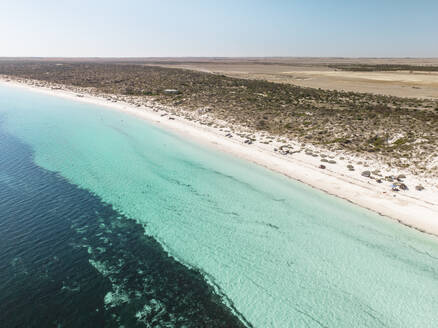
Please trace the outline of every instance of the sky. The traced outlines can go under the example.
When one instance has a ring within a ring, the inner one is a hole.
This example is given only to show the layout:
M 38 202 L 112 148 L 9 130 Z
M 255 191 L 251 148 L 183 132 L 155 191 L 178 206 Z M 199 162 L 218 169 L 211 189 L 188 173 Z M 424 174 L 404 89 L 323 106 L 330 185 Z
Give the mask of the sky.
M 0 0 L 0 56 L 83 57 L 222 57 L 245 56 L 259 57 L 280 56 L 345 57 L 438 57 L 438 0 L 288 0 L 165 0 L 67 0 Z

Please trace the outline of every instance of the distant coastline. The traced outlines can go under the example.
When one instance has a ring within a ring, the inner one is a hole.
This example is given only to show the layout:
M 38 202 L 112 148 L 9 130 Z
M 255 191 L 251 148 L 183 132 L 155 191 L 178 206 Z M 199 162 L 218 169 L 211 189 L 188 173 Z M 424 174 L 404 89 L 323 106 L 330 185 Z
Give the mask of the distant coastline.
M 226 128 L 217 128 L 201 124 L 202 119 L 188 119 L 185 113 L 173 108 L 152 103 L 134 104 L 133 97 L 103 94 L 91 94 L 70 86 L 54 85 L 44 82 L 13 78 L 2 76 L 0 82 L 6 86 L 21 87 L 55 96 L 63 97 L 71 100 L 84 102 L 126 112 L 182 136 L 250 161 L 330 194 L 341 198 L 395 220 L 407 226 L 438 236 L 438 190 L 435 186 L 436 180 L 425 181 L 417 177 L 410 175 L 406 179 L 409 186 L 422 185 L 426 188 L 420 192 L 412 188 L 406 191 L 392 192 L 388 182 L 376 183 L 365 176 L 361 175 L 362 170 L 380 170 L 387 173 L 389 169 L 382 164 L 375 162 L 369 167 L 365 166 L 360 168 L 356 165 L 356 171 L 351 172 L 344 169 L 350 158 L 343 159 L 337 154 L 326 151 L 328 158 L 332 158 L 333 166 L 329 161 L 321 163 L 320 159 L 303 152 L 285 156 L 278 149 L 281 145 L 272 144 L 268 145 L 258 141 L 248 144 L 247 139 L 243 138 Z M 393 169 L 391 173 L 395 175 L 404 172 Z

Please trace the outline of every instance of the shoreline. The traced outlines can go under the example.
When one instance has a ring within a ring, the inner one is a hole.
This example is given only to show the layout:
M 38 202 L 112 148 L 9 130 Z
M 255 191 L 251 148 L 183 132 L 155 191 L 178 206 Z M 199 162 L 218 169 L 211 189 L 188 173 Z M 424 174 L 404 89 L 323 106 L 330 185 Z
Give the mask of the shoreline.
M 350 172 L 344 172 L 346 168 L 339 165 L 343 161 L 336 158 L 338 163 L 334 165 L 323 163 L 308 154 L 299 153 L 285 156 L 273 150 L 271 146 L 257 142 L 250 145 L 245 143 L 245 139 L 234 134 L 231 138 L 225 136 L 230 133 L 226 130 L 203 125 L 199 122 L 193 121 L 171 113 L 163 108 L 153 108 L 153 104 L 149 106 L 137 106 L 118 100 L 107 100 L 118 95 L 104 95 L 98 96 L 78 91 L 54 87 L 48 84 L 41 86 L 32 85 L 27 81 L 18 81 L 4 77 L 0 77 L 0 84 L 14 87 L 18 87 L 68 99 L 106 107 L 133 115 L 152 124 L 204 145 L 210 146 L 218 150 L 254 163 L 319 190 L 340 198 L 394 220 L 404 225 L 432 235 L 438 236 L 438 188 L 417 177 L 409 177 L 409 185 L 412 190 L 395 192 L 390 191 L 386 182 L 382 184 L 378 184 L 368 178 L 361 176 L 360 171 Z M 413 184 L 421 184 L 426 185 L 426 189 L 422 191 L 416 191 Z M 326 164 L 326 169 L 318 168 L 320 164 Z M 379 163 L 374 164 L 380 168 Z

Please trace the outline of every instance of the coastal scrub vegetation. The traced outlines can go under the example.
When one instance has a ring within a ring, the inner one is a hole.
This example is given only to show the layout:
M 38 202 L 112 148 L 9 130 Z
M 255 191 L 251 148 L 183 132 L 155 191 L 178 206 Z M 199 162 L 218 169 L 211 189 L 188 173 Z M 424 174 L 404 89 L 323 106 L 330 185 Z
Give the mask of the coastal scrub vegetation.
M 296 139 L 332 150 L 345 150 L 360 153 L 372 153 L 394 166 L 405 167 L 413 164 L 420 172 L 437 171 L 436 164 L 430 165 L 437 158 L 438 142 L 438 102 L 433 100 L 401 98 L 371 94 L 324 90 L 257 80 L 238 79 L 222 75 L 175 68 L 169 68 L 139 64 L 76 62 L 43 62 L 5 61 L 0 63 L 0 74 L 21 78 L 30 79 L 83 88 L 93 92 L 116 95 L 141 97 L 165 105 L 175 106 L 193 112 L 208 108 L 208 113 L 214 118 L 255 130 L 268 132 L 274 135 Z M 170 89 L 179 91 L 174 93 L 165 92 Z

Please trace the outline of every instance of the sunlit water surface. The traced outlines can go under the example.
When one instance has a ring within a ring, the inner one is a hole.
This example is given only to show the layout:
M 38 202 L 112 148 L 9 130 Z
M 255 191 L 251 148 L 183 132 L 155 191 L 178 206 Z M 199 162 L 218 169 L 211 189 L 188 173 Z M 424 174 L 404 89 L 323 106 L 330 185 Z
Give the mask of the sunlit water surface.
M 93 323 L 111 325 L 173 327 L 196 327 L 253 325 L 259 327 L 435 327 L 438 320 L 438 243 L 436 239 L 251 164 L 200 146 L 120 112 L 13 88 L 0 87 L 0 266 L 0 318 L 11 324 L 33 322 L 36 327 L 42 322 L 78 327 Z

